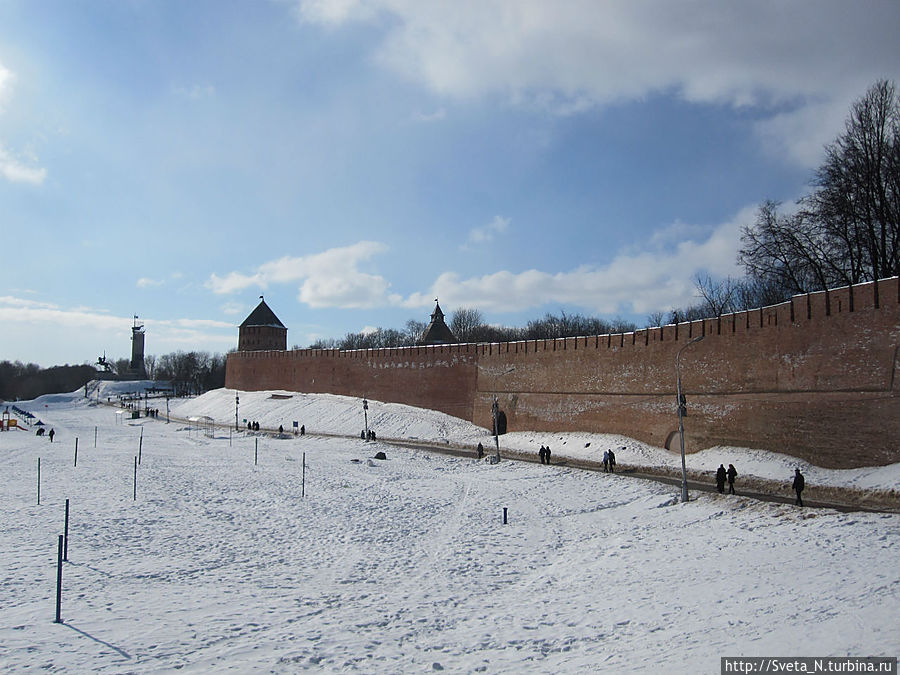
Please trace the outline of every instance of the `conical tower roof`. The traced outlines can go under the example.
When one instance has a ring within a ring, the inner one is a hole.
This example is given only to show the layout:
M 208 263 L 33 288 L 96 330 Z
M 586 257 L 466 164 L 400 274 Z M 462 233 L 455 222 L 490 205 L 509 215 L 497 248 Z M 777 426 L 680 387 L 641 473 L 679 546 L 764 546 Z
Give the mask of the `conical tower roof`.
M 260 298 L 260 303 L 242 323 L 239 327 L 258 326 L 266 326 L 286 328 L 271 309 L 265 302 L 262 295 Z
M 444 315 L 436 298 L 436 305 L 434 310 L 431 315 L 431 321 L 423 334 L 422 341 L 423 344 L 437 344 L 456 343 L 457 341 L 452 332 L 446 324 L 444 320 Z

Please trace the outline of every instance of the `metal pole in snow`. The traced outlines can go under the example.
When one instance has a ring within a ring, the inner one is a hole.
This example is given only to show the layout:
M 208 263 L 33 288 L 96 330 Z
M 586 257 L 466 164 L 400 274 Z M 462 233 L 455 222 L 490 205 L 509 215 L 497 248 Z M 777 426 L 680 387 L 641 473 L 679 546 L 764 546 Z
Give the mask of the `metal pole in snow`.
M 37 505 L 40 505 L 40 501 L 41 471 L 41 460 L 39 456 L 37 462 Z
M 69 517 L 69 506 L 70 502 L 67 497 L 65 504 L 65 516 L 64 535 L 64 539 L 63 560 L 68 561 L 67 555 L 68 541 Z
M 74 457 L 74 466 L 77 467 L 78 442 L 78 438 L 76 436 L 75 440 Z
M 95 426 L 94 443 L 94 448 L 98 447 L 97 446 L 97 430 L 98 430 L 97 426 Z
M 143 430 L 143 427 L 141 427 L 141 430 L 139 443 L 139 447 L 138 464 L 142 463 L 141 462 L 142 450 Z
M 305 457 L 306 453 L 304 451 L 302 454 L 302 460 L 303 464 L 302 469 L 301 497 L 301 498 L 305 498 Z
M 507 507 L 503 507 L 503 523 L 505 526 L 508 522 L 507 515 L 508 509 Z
M 258 438 L 256 438 L 255 441 L 255 451 L 254 464 L 257 465 L 258 461 Z
M 58 562 L 57 579 L 56 602 L 56 612 L 55 623 L 62 623 L 61 618 L 61 604 L 62 582 L 62 568 L 64 539 L 63 535 L 59 535 L 58 542 Z
M 136 456 L 134 459 L 134 470 L 133 493 L 133 501 L 136 501 L 136 485 L 137 475 L 138 459 Z

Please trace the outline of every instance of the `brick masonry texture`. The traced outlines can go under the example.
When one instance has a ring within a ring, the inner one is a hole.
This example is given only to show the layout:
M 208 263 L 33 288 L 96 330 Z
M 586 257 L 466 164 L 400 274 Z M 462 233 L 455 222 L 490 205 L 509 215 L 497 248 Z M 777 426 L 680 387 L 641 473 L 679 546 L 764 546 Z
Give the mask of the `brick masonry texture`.
M 466 344 L 355 351 L 311 350 L 236 352 L 227 355 L 226 387 L 243 390 L 285 389 L 290 391 L 343 394 L 436 409 L 490 428 L 492 397 L 497 396 L 510 430 L 579 431 L 621 434 L 677 452 L 679 445 L 675 396 L 675 355 L 691 340 L 703 334 L 704 339 L 685 348 L 681 357 L 682 384 L 689 403 L 684 435 L 688 453 L 719 445 L 759 448 L 791 454 L 830 469 L 882 465 L 900 461 L 900 398 L 895 390 L 900 340 L 900 286 L 897 278 L 796 297 L 784 304 L 708 319 L 621 334 L 489 344 Z

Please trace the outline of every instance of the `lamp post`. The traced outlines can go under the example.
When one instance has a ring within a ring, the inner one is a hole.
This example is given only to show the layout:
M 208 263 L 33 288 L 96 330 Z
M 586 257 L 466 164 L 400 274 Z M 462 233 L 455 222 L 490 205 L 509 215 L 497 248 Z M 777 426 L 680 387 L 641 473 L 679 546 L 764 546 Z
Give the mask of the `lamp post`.
M 500 462 L 499 439 L 499 430 L 498 426 L 499 410 L 499 406 L 496 394 L 493 398 L 492 409 L 493 428 L 496 448 L 496 460 Z
M 682 388 L 680 368 L 680 358 L 685 349 L 693 344 L 702 340 L 705 336 L 701 335 L 691 340 L 677 351 L 675 363 L 676 367 L 677 402 L 678 408 L 679 431 L 682 474 L 682 491 L 681 500 L 683 503 L 688 501 L 688 495 L 684 440 L 684 433 L 683 418 L 686 413 L 686 400 L 683 394 Z
M 235 397 L 235 431 L 239 430 L 239 396 L 236 390 Z
M 365 430 L 365 440 L 368 441 L 369 439 L 369 435 L 367 419 L 368 402 L 366 398 L 364 398 L 363 401 L 364 418 Z

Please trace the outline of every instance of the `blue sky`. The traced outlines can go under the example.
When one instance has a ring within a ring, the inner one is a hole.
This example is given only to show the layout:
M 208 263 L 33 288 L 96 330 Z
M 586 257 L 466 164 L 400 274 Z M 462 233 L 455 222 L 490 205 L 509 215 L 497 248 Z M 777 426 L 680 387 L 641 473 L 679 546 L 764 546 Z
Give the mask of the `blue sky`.
M 798 0 L 793 2 L 494 0 L 431 2 L 419 0 L 191 0 L 0 0 L 0 358 L 51 365 L 127 356 L 133 315 L 147 325 L 147 353 L 197 349 L 223 353 L 237 344 L 237 326 L 263 295 L 289 329 L 289 344 L 304 346 L 318 338 L 427 320 L 437 296 L 447 314 L 460 307 L 477 308 L 490 323 L 514 325 L 560 310 L 644 323 L 649 313 L 692 303 L 697 274 L 735 275 L 740 226 L 752 222 L 757 204 L 768 198 L 792 202 L 805 192 L 824 145 L 840 133 L 850 105 L 878 78 L 900 80 L 900 2 Z

